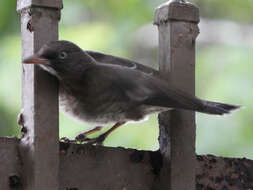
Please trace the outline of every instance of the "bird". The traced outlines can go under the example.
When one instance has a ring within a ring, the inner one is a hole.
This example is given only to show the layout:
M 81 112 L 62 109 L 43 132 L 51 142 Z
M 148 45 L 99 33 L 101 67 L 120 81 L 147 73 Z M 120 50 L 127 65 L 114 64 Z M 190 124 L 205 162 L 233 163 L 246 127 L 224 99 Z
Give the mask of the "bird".
M 93 144 L 102 144 L 108 135 L 113 131 L 128 122 L 133 121 L 141 121 L 151 114 L 158 113 L 174 109 L 187 110 L 210 114 L 219 115 L 228 114 L 232 111 L 240 108 L 240 106 L 204 100 L 190 94 L 168 84 L 168 82 L 160 77 L 159 72 L 152 68 L 127 59 L 92 51 L 85 51 L 75 44 L 69 41 L 63 40 L 49 41 L 41 47 L 39 51 L 21 60 L 23 64 L 38 64 L 43 70 L 56 77 L 59 82 L 59 99 L 60 111 L 80 121 L 91 124 L 94 128 L 77 136 L 73 141 L 85 142 Z M 101 128 L 106 125 L 113 125 L 110 129 L 97 137 L 88 139 L 87 135 L 103 129 Z

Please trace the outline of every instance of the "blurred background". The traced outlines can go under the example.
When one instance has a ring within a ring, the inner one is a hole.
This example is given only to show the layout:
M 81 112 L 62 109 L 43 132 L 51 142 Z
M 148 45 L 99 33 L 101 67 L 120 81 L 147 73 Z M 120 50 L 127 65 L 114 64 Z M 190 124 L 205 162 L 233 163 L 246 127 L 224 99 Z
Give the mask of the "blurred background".
M 196 80 L 196 94 L 200 97 L 215 101 L 220 101 L 246 106 L 243 110 L 225 117 L 197 114 L 197 133 L 196 150 L 198 154 L 214 154 L 224 156 L 253 158 L 253 103 L 252 99 L 253 89 L 253 52 L 253 3 L 249 0 L 240 1 L 236 0 L 214 0 L 210 1 L 192 0 L 191 2 L 197 4 L 200 8 L 201 19 L 200 26 L 200 34 L 197 39 Z M 158 39 L 157 28 L 152 24 L 154 9 L 165 1 L 157 0 L 126 0 L 122 1 L 114 0 L 103 1 L 99 0 L 81 0 L 69 1 L 65 0 L 60 23 L 60 39 L 70 40 L 87 50 L 95 50 L 132 59 L 151 66 L 157 68 L 157 55 Z M 15 122 L 21 106 L 21 66 L 20 62 L 21 58 L 20 20 L 19 16 L 16 12 L 16 1 L 0 1 L 0 120 L 0 136 L 20 136 L 20 128 Z M 147 122 L 127 125 L 114 132 L 105 142 L 105 146 L 121 146 L 140 149 L 153 150 L 158 149 L 158 133 L 157 116 L 153 115 Z M 70 118 L 60 115 L 60 136 L 72 138 L 91 127 L 89 126 L 74 122 Z

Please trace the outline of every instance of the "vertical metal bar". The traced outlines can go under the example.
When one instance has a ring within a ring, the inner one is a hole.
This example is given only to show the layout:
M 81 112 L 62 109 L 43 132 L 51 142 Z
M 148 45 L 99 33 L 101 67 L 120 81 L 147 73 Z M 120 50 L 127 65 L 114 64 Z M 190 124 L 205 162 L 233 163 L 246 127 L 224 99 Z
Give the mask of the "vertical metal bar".
M 55 190 L 59 189 L 59 139 L 58 116 L 58 87 L 57 80 L 36 66 L 32 65 L 22 65 L 22 84 L 23 130 L 24 134 L 20 144 L 20 151 L 23 164 L 22 180 L 23 184 L 23 189 L 28 190 Z M 58 23 L 60 19 L 60 10 L 62 7 L 62 2 L 58 0 L 44 0 L 40 1 L 30 0 L 18 0 L 17 5 L 17 9 L 21 14 L 22 51 L 22 58 L 23 58 L 36 52 L 45 43 L 49 41 L 58 39 Z
M 195 88 L 195 40 L 198 34 L 199 11 L 197 7 L 187 2 L 180 0 L 173 0 L 161 5 L 161 6 L 156 9 L 154 20 L 154 24 L 158 25 L 159 35 L 159 66 L 161 75 L 172 85 L 190 94 L 194 94 Z M 161 181 L 159 189 L 182 190 L 195 190 L 195 116 L 194 112 L 181 110 L 175 110 L 170 112 L 159 114 L 159 123 L 160 133 L 159 137 L 160 149 L 163 156 L 163 168 L 161 172 Z

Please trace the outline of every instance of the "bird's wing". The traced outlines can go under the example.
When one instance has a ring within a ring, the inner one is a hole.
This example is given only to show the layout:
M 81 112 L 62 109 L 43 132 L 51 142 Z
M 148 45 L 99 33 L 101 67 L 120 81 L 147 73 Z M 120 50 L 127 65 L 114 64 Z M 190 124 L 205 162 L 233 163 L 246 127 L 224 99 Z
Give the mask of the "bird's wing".
M 106 73 L 106 78 L 111 81 L 116 88 L 121 89 L 121 92 L 125 94 L 132 101 L 136 102 L 137 104 L 141 104 L 154 106 L 179 108 L 186 109 L 191 109 L 201 105 L 200 100 L 195 97 L 174 88 L 170 86 L 163 80 L 153 75 L 148 74 L 134 68 L 124 67 L 118 65 L 104 64 L 99 64 L 98 66 L 100 71 Z
M 159 72 L 156 70 L 150 67 L 136 62 L 131 60 L 114 56 L 106 54 L 100 52 L 92 51 L 86 51 L 84 52 L 88 54 L 93 58 L 97 61 L 97 62 L 105 64 L 110 64 L 127 67 L 132 68 L 136 70 L 138 70 L 145 73 L 155 75 L 159 75 Z
M 112 75 L 118 75 L 112 78 L 113 83 L 116 84 L 116 88 L 121 89 L 121 93 L 125 94 L 128 98 L 134 101 L 138 104 L 142 104 L 146 105 L 163 107 L 185 109 L 198 111 L 206 113 L 215 114 L 221 114 L 228 113 L 232 110 L 240 108 L 237 106 L 207 101 L 199 99 L 198 98 L 180 90 L 170 85 L 165 81 L 160 78 L 158 71 L 133 61 L 97 52 L 88 51 L 86 52 L 98 62 L 107 65 L 112 68 L 113 72 Z M 109 65 L 115 65 L 115 68 Z

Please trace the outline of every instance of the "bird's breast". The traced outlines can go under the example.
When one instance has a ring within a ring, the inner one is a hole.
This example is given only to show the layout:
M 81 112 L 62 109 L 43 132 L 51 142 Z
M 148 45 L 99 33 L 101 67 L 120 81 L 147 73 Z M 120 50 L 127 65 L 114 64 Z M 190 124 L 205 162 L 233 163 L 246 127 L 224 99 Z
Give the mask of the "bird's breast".
M 106 103 L 100 104 L 96 104 L 96 101 L 87 101 L 83 100 L 86 98 L 81 99 L 81 100 L 74 96 L 69 94 L 65 90 L 60 88 L 59 95 L 59 101 L 60 111 L 64 114 L 69 116 L 75 120 L 81 122 L 87 123 L 93 126 L 102 125 L 102 126 L 111 124 L 115 124 L 117 122 L 126 120 L 126 117 L 124 111 L 118 108 L 117 104 L 113 106 L 111 105 L 113 104 Z M 95 97 L 94 96 L 94 100 L 97 98 Z

